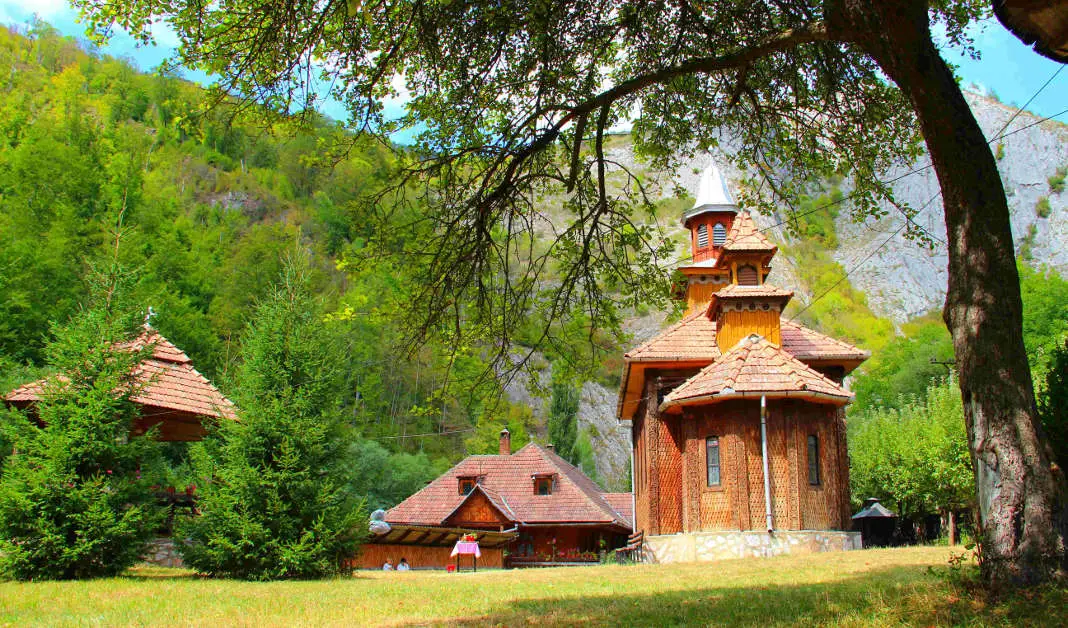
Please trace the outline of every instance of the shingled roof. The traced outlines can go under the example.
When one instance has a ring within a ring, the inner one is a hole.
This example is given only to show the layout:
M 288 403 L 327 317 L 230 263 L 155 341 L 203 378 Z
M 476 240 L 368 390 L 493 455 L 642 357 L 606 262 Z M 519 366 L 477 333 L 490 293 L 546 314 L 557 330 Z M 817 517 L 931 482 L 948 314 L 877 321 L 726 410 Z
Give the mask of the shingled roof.
M 185 412 L 204 417 L 219 418 L 235 418 L 233 403 L 227 399 L 202 375 L 193 367 L 189 357 L 154 329 L 148 328 L 134 341 L 120 345 L 137 350 L 154 343 L 152 354 L 135 367 L 136 382 L 143 387 L 130 399 L 136 403 L 166 410 Z M 18 404 L 39 402 L 46 380 L 38 380 L 15 389 L 3 397 L 6 402 Z
M 795 358 L 778 346 L 757 335 L 751 335 L 741 340 L 736 346 L 665 396 L 659 410 L 666 411 L 681 406 L 713 402 L 726 399 L 764 395 L 771 397 L 796 397 L 837 404 L 845 404 L 854 396 L 832 381 Z
M 742 211 L 735 217 L 723 246 L 723 251 L 748 252 L 765 252 L 774 253 L 778 249 L 757 227 L 748 211 Z
M 716 322 L 709 317 L 707 312 L 701 311 L 686 317 L 625 355 L 625 359 L 630 362 L 711 362 L 720 357 L 721 353 L 716 341 Z M 793 357 L 803 361 L 828 361 L 832 360 L 860 362 L 870 357 L 870 352 L 858 348 L 848 343 L 834 339 L 794 322 L 783 320 L 781 324 L 782 348 Z M 731 296 L 738 295 L 750 288 L 732 288 Z M 781 289 L 775 289 L 777 297 Z M 793 294 L 782 289 L 782 293 Z
M 498 510 L 516 524 L 577 523 L 596 523 L 630 529 L 630 524 L 624 513 L 618 512 L 597 485 L 578 469 L 554 453 L 533 442 L 511 455 L 479 455 L 469 456 L 434 481 L 387 512 L 386 521 L 390 523 L 435 526 L 442 525 L 469 496 L 459 494 L 459 478 L 477 477 L 479 491 L 486 495 Z M 534 475 L 552 475 L 555 479 L 551 495 L 535 495 L 533 479 Z
M 686 317 L 638 347 L 625 354 L 624 359 L 630 361 L 712 361 L 720 356 L 720 351 L 716 341 L 716 323 L 702 310 Z
M 859 363 L 870 357 L 871 352 L 860 349 L 846 342 L 838 340 L 815 331 L 792 321 L 783 320 L 779 323 L 783 348 L 794 357 L 803 361 L 854 361 Z
M 735 284 L 731 284 L 713 294 L 717 298 L 735 298 L 754 297 L 771 298 L 780 297 L 787 298 L 792 297 L 794 293 L 789 290 L 776 287 L 766 283 L 761 285 L 749 286 Z

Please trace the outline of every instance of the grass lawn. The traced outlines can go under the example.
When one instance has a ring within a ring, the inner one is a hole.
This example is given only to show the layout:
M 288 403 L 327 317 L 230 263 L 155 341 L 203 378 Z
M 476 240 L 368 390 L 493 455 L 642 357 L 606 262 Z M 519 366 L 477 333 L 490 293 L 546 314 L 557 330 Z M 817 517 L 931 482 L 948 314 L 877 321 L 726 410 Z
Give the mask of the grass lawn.
M 189 571 L 143 567 L 119 578 L 92 581 L 35 583 L 0 582 L 0 624 L 35 625 L 235 625 L 262 626 L 382 624 L 518 625 L 571 624 L 664 626 L 698 624 L 767 625 L 1068 625 L 1068 587 L 1052 587 L 991 603 L 947 575 L 947 558 L 961 548 L 922 547 L 858 551 L 681 565 L 601 566 L 451 574 L 440 572 L 360 572 L 353 578 L 300 582 L 252 583 L 194 577 Z

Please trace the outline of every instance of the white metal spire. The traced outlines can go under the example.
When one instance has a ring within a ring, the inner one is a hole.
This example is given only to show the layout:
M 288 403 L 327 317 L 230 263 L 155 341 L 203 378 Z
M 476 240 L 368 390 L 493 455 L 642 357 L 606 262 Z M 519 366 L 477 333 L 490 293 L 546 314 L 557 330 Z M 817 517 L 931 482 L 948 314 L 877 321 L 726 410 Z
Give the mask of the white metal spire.
M 684 224 L 693 217 L 706 212 L 717 211 L 737 212 L 739 209 L 735 202 L 725 179 L 715 163 L 710 163 L 700 178 L 696 200 L 693 208 L 686 212 L 682 219 Z
M 706 205 L 711 206 L 736 206 L 725 180 L 717 166 L 712 162 L 701 176 L 697 197 L 694 207 L 696 209 Z

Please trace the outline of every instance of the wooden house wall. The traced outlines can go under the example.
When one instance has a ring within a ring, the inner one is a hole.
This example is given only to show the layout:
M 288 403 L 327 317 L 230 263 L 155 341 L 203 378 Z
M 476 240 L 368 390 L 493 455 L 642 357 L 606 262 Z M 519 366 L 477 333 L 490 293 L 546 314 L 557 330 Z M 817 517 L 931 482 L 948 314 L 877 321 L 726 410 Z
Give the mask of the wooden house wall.
M 412 569 L 422 569 L 426 568 L 443 569 L 450 564 L 456 564 L 459 557 L 461 567 L 470 569 L 472 557 L 467 555 L 463 556 L 451 557 L 452 547 L 417 546 L 411 545 L 367 543 L 361 546 L 356 555 L 349 564 L 352 569 L 381 569 L 388 558 L 396 567 L 402 557 L 407 560 Z M 503 568 L 503 549 L 481 548 L 481 556 L 478 560 L 478 568 Z
M 614 549 L 624 544 L 628 534 L 613 527 L 561 525 L 557 526 L 539 526 L 535 527 L 519 526 L 520 537 L 510 548 L 513 556 L 549 560 L 554 551 L 558 554 L 556 560 L 560 560 L 559 553 L 580 552 L 596 552 L 600 550 L 600 540 L 604 540 L 606 549 Z
M 444 523 L 450 527 L 503 529 L 510 527 L 511 521 L 499 511 L 489 500 L 486 496 L 481 493 L 476 492 L 449 517 Z

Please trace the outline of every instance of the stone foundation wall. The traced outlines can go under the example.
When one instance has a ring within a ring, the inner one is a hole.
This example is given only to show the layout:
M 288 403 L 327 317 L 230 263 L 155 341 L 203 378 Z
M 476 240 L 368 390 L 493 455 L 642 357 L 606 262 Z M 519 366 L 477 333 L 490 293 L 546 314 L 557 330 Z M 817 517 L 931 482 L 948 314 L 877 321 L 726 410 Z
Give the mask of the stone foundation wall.
M 862 548 L 860 532 L 832 531 L 793 531 L 776 531 L 772 534 L 754 531 L 728 531 L 685 533 L 645 537 L 645 559 L 650 562 L 660 563 L 699 562 L 751 557 L 763 557 L 787 554 L 850 550 Z
M 164 537 L 160 537 L 155 539 L 149 543 L 146 554 L 143 558 L 144 562 L 154 565 L 165 567 L 183 567 L 183 562 L 177 551 L 176 546 L 172 538 Z

